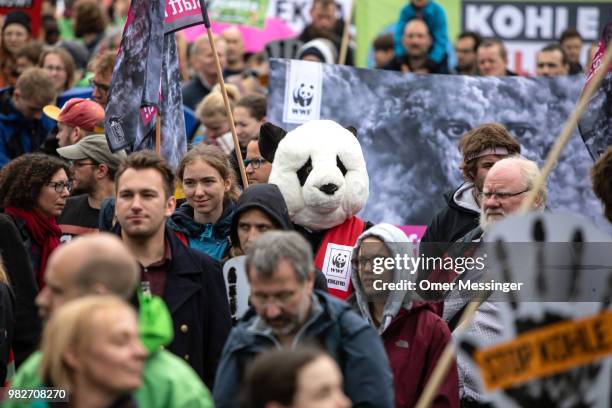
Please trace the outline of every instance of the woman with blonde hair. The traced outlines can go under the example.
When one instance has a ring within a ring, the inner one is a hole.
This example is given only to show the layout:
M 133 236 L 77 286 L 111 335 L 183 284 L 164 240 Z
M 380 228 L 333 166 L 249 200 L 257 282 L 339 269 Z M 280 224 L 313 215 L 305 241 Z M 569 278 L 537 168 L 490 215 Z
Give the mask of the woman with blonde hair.
M 57 310 L 45 327 L 41 348 L 42 355 L 40 373 L 46 385 L 66 390 L 69 394 L 70 406 L 78 408 L 83 407 L 107 407 L 120 408 L 137 406 L 131 394 L 141 386 L 146 353 L 139 336 L 137 315 L 131 306 L 121 299 L 111 296 L 88 296 L 68 303 Z
M 169 220 L 169 226 L 181 235 L 183 240 L 192 248 L 203 252 L 218 260 L 224 259 L 230 246 L 230 241 L 229 237 L 232 217 L 235 210 L 235 203 L 239 195 L 235 174 L 229 159 L 218 147 L 201 144 L 192 149 L 183 157 L 177 169 L 177 175 L 186 199 L 186 203 L 177 209 Z

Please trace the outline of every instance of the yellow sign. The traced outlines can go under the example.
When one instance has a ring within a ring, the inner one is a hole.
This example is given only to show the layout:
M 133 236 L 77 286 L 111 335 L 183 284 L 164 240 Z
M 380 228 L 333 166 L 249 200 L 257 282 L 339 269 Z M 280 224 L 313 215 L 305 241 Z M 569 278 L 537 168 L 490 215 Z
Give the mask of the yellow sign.
M 485 387 L 489 391 L 501 388 L 507 388 L 526 381 L 566 371 L 574 367 L 590 363 L 612 353 L 612 312 L 606 311 L 589 318 L 552 324 L 523 334 L 511 341 L 475 352 L 474 358 L 481 370 Z

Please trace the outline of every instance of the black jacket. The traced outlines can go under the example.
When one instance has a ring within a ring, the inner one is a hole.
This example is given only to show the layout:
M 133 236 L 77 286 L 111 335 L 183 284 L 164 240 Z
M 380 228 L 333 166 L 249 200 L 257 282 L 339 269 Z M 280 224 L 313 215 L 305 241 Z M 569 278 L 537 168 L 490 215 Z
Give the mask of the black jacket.
M 465 188 L 468 184 L 464 184 L 454 191 L 443 194 L 447 205 L 435 215 L 430 222 L 420 242 L 450 243 L 454 242 L 478 226 L 480 213 L 459 204 L 455 201 L 454 196 L 460 189 Z
M 170 245 L 172 257 L 163 297 L 170 311 L 173 320 L 174 338 L 168 349 L 175 354 L 185 359 L 204 381 L 208 387 L 212 389 L 215 373 L 222 350 L 231 328 L 230 311 L 222 271 L 220 264 L 209 256 L 184 245 L 175 234 L 166 228 L 166 238 Z
M 221 267 L 219 263 L 205 253 L 191 249 L 182 242 L 171 229 L 166 226 L 165 237 L 170 247 L 171 259 L 167 274 L 163 298 L 169 309 L 173 322 L 174 337 L 167 349 L 187 362 L 203 380 L 208 388 L 212 389 L 215 373 L 224 344 L 231 328 L 230 310 Z M 118 223 L 112 231 L 120 236 L 121 230 Z
M 38 293 L 38 288 L 32 268 L 29 255 L 24 246 L 19 232 L 13 222 L 12 218 L 5 214 L 0 214 L 0 254 L 6 270 L 15 299 L 15 323 L 12 346 L 17 367 L 38 347 L 42 326 L 35 303 L 35 299 Z
M 479 213 L 456 202 L 455 197 L 460 190 L 468 190 L 467 192 L 471 195 L 470 189 L 473 188 L 471 183 L 465 183 L 456 190 L 445 194 L 446 206 L 435 215 L 430 222 L 420 242 L 419 251 L 422 256 L 427 257 L 442 257 L 451 247 L 453 243 L 464 236 L 479 225 Z M 430 275 L 436 271 L 433 269 L 420 268 L 417 277 L 418 281 L 428 279 L 436 280 L 435 275 Z M 435 291 L 422 291 L 418 290 L 419 294 L 426 300 L 437 300 L 443 293 Z
M 10 353 L 13 340 L 15 320 L 14 321 L 15 305 L 15 301 L 14 296 L 9 286 L 3 283 L 0 283 L 0 383 L 4 384 L 7 373 L 7 365 L 9 361 Z
M 280 230 L 289 231 L 294 229 L 290 219 L 288 210 L 282 194 L 277 186 L 272 184 L 257 184 L 247 187 L 237 202 L 231 225 L 230 234 L 230 238 L 234 246 L 239 246 L 238 229 L 238 222 L 241 214 L 251 209 L 255 208 L 265 213 L 271 220 L 276 228 Z M 315 275 L 314 288 L 320 290 L 327 291 L 327 282 L 325 277 L 321 271 L 317 269 Z
M 196 76 L 187 82 L 182 89 L 183 103 L 186 106 L 195 111 L 197 106 L 202 100 L 206 96 L 210 93 L 210 89 L 205 86 L 202 82 L 199 77 Z

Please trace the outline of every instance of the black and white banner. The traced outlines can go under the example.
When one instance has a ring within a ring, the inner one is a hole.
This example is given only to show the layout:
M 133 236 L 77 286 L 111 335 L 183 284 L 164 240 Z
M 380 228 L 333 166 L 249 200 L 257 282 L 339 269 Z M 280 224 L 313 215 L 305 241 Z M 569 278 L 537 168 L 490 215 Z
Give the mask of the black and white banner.
M 584 83 L 583 76 L 546 78 L 507 77 L 503 78 L 433 75 L 425 76 L 378 70 L 370 70 L 300 61 L 271 60 L 268 105 L 268 117 L 270 121 L 289 130 L 298 126 L 301 121 L 287 120 L 300 109 L 294 95 L 320 100 L 319 115 L 308 119 L 332 119 L 345 126 L 356 126 L 370 177 L 370 198 L 361 216 L 373 222 L 387 222 L 399 225 L 425 225 L 445 203 L 442 194 L 458 186 L 463 181 L 459 167 L 461 156 L 457 148 L 459 138 L 472 128 L 486 122 L 502 122 L 520 142 L 523 154 L 541 165 L 574 107 Z M 601 205 L 592 192 L 588 172 L 593 162 L 580 136 L 576 130 L 548 181 L 549 198 L 548 206 L 587 215 L 604 228 L 609 228 L 601 213 Z M 317 77 L 319 68 L 322 73 L 320 85 L 303 79 Z M 307 92 L 302 92 L 304 86 L 308 87 Z

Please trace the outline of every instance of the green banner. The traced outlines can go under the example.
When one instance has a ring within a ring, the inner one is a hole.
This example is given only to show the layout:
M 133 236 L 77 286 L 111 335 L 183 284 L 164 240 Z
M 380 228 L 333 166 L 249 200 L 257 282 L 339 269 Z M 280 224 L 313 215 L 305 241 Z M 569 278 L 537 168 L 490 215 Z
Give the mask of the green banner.
M 209 11 L 211 18 L 215 21 L 243 25 L 260 28 L 264 28 L 268 5 L 269 0 L 215 0 L 210 2 L 209 7 Z

